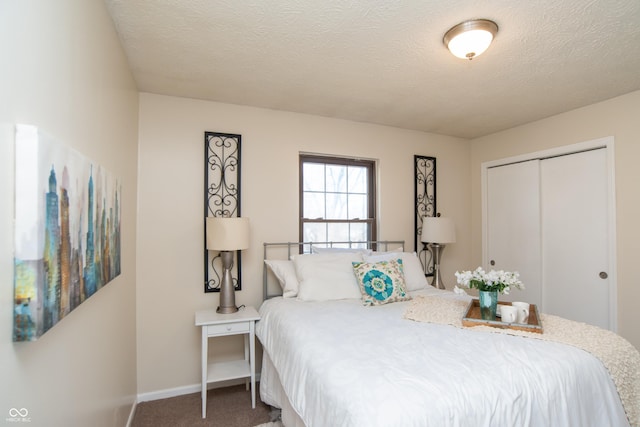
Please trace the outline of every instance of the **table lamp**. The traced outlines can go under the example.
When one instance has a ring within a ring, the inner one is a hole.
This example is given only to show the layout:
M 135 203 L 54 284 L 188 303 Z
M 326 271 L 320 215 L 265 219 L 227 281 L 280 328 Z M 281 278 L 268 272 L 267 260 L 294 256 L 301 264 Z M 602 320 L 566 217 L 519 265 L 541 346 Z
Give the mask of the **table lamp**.
M 434 263 L 434 278 L 431 285 L 439 289 L 445 289 L 441 276 L 440 269 L 440 260 L 446 244 L 456 242 L 455 225 L 452 219 L 440 216 L 430 217 L 423 217 L 421 240 L 424 243 L 426 243 L 433 255 Z
M 219 251 L 222 262 L 223 273 L 220 288 L 220 305 L 217 309 L 217 313 L 227 314 L 237 312 L 238 308 L 235 304 L 235 290 L 231 273 L 233 266 L 235 251 L 249 248 L 249 222 L 248 218 L 206 217 L 206 234 L 207 250 Z

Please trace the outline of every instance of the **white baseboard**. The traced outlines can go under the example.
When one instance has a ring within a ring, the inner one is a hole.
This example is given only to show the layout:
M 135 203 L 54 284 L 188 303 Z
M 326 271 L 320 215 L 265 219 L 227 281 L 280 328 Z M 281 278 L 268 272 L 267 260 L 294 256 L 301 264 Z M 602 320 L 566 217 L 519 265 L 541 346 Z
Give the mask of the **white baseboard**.
M 198 393 L 201 391 L 201 383 L 167 389 L 137 394 L 137 403 L 175 397 L 187 394 Z M 245 379 L 238 379 L 234 380 L 222 381 L 216 383 L 208 384 L 208 389 L 227 387 L 229 386 L 243 384 L 245 383 Z M 260 381 L 260 374 L 256 374 L 256 382 Z M 132 409 L 133 414 L 135 411 L 135 403 Z M 258 394 L 258 390 L 256 390 L 256 395 Z
M 138 402 L 134 401 L 132 406 L 130 412 L 126 425 L 126 427 L 131 427 L 135 414 L 137 403 Z
M 198 392 L 201 388 L 200 383 L 191 385 L 161 390 L 149 392 L 138 394 L 137 399 L 137 403 L 156 400 L 174 397 L 187 394 Z

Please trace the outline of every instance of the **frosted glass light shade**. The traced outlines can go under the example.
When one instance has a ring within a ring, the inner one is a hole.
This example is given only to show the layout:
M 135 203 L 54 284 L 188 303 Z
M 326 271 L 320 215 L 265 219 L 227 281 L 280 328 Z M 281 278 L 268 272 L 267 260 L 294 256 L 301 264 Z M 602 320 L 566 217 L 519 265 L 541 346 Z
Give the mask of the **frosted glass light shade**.
M 424 243 L 436 243 L 440 244 L 455 243 L 456 241 L 455 224 L 451 218 L 441 217 L 424 217 L 423 219 L 421 241 Z
M 227 251 L 247 249 L 249 246 L 249 219 L 244 217 L 234 218 L 206 217 L 206 241 L 208 250 Z
M 443 41 L 444 43 L 454 56 L 463 59 L 472 59 L 478 56 L 488 49 L 498 31 L 498 26 L 493 21 L 485 20 L 474 20 L 461 23 L 450 29 L 445 35 Z

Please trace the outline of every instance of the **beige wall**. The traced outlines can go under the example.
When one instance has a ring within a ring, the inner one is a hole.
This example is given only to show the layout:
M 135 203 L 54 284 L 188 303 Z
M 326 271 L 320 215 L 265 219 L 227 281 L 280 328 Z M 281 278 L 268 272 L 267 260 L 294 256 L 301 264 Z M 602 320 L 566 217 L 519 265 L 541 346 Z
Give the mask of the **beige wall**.
M 638 186 L 640 175 L 638 164 L 640 157 L 640 121 L 637 116 L 640 109 L 640 90 L 616 98 L 478 139 L 471 141 L 472 201 L 472 253 L 473 265 L 478 264 L 482 261 L 481 230 L 481 197 L 480 164 L 484 162 L 610 136 L 615 137 L 615 149 L 617 232 L 618 332 L 636 347 L 640 349 L 640 312 L 635 305 L 640 299 L 640 270 L 636 267 L 640 256 L 640 228 L 637 223 L 640 216 L 640 193 Z
M 135 276 L 137 127 L 138 95 L 111 21 L 102 1 L 70 0 L 0 1 L 0 51 L 2 55 L 0 78 L 0 205 L 0 421 L 8 417 L 10 408 L 27 408 L 31 426 L 121 426 L 125 424 L 136 395 Z M 123 187 L 122 210 L 122 274 L 71 313 L 35 342 L 12 343 L 13 313 L 13 127 L 16 123 L 29 124 L 98 163 L 121 179 Z
M 413 154 L 437 156 L 437 210 L 453 217 L 458 225 L 459 241 L 445 252 L 445 274 L 451 287 L 455 265 L 468 265 L 470 256 L 469 219 L 470 198 L 469 146 L 466 140 L 392 128 L 284 112 L 148 94 L 140 94 L 138 269 L 138 390 L 141 394 L 198 384 L 200 372 L 200 335 L 194 324 L 194 311 L 218 306 L 218 294 L 203 294 L 204 131 L 215 131 L 242 134 L 242 215 L 251 218 L 251 248 L 243 252 L 243 290 L 237 293 L 236 303 L 260 306 L 262 295 L 262 242 L 298 241 L 298 155 L 301 151 L 379 159 L 379 198 L 380 217 L 379 238 L 384 239 L 404 239 L 411 248 L 414 198 Z M 227 357 L 241 351 L 241 340 L 230 336 L 228 342 L 212 341 L 220 349 L 218 357 Z

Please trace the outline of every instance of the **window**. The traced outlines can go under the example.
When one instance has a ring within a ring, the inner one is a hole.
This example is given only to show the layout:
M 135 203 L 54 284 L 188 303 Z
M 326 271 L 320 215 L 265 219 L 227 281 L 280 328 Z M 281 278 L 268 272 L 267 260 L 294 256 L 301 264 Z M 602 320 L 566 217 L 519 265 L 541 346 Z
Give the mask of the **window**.
M 375 161 L 308 155 L 300 155 L 300 242 L 328 242 L 371 241 L 376 239 L 375 174 Z

